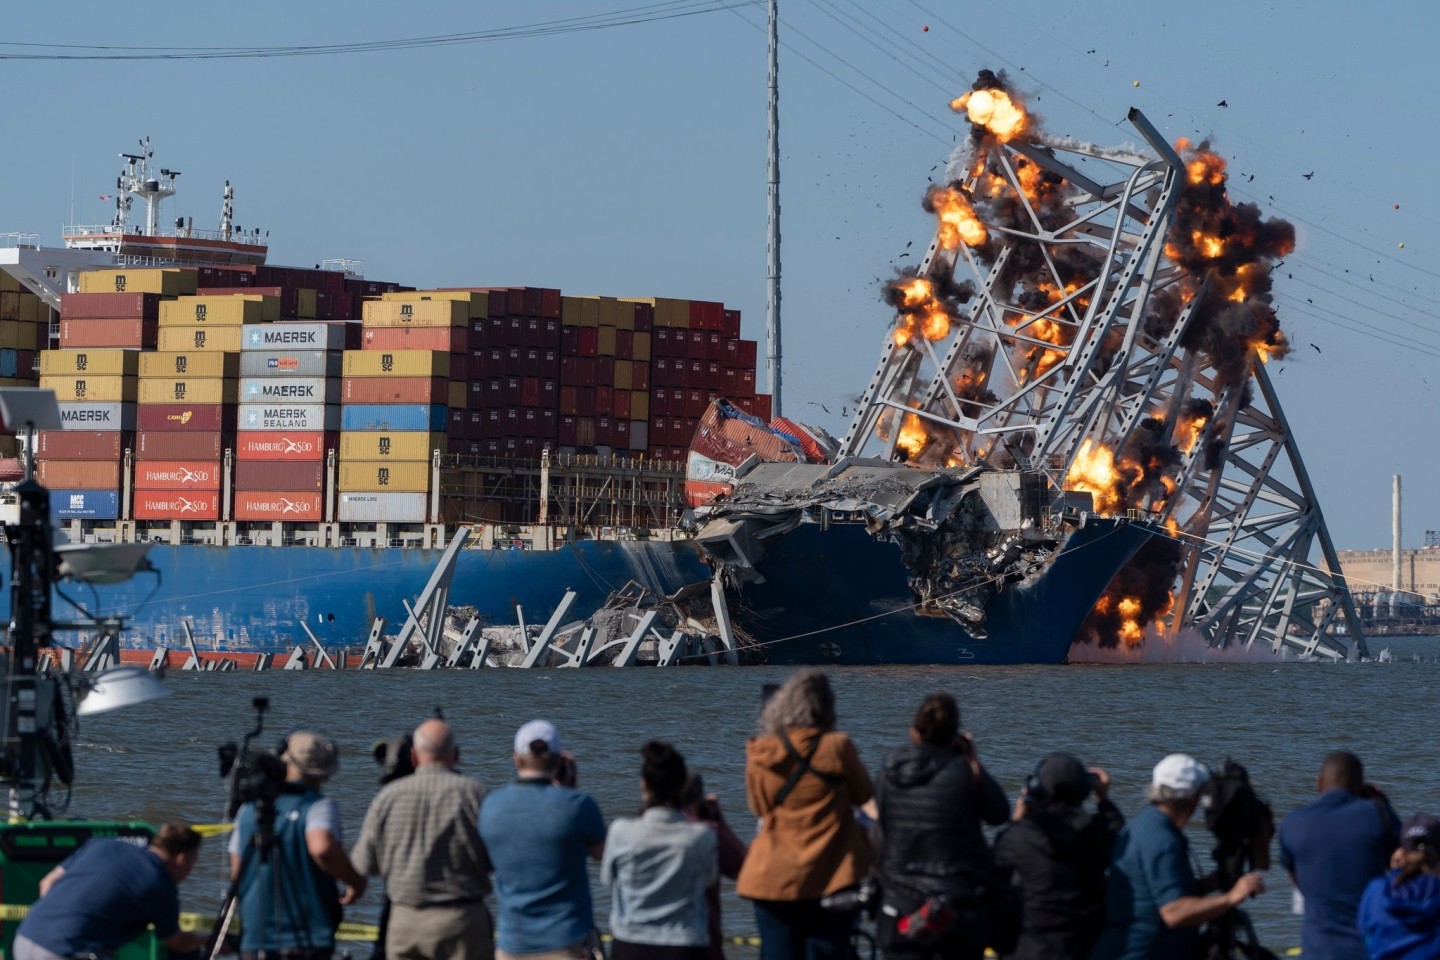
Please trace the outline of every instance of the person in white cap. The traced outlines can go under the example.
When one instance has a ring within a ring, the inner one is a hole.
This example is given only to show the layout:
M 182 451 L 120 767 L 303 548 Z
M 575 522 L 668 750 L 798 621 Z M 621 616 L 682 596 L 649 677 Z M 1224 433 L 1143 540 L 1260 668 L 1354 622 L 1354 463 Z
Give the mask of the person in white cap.
M 481 806 L 479 829 L 492 866 L 497 909 L 497 959 L 522 958 L 529 960 L 569 960 L 586 956 L 595 934 L 593 908 L 585 858 L 602 859 L 607 828 L 598 804 L 588 794 L 556 782 L 564 766 L 564 749 L 554 724 L 537 719 L 522 726 L 515 736 L 514 752 L 517 780 L 490 793 Z
M 1202 789 L 1211 776 L 1207 768 L 1192 756 L 1172 753 L 1155 766 L 1147 797 L 1151 805 L 1124 827 L 1116 843 L 1108 881 L 1105 928 L 1091 956 L 1092 960 L 1156 960 L 1192 956 L 1200 926 L 1219 917 L 1264 890 L 1263 876 L 1257 872 L 1244 875 L 1227 892 L 1208 896 L 1190 866 L 1188 844 L 1182 831 L 1198 807 Z
M 327 960 L 333 952 L 341 905 L 355 902 L 365 891 L 366 879 L 355 868 L 342 847 L 338 807 L 318 789 L 340 769 L 336 746 L 323 736 L 304 730 L 291 733 L 280 758 L 287 766 L 286 782 L 274 805 L 273 848 L 261 856 L 257 803 L 246 804 L 237 815 L 229 849 L 233 877 L 240 877 L 241 959 L 278 958 L 282 960 Z M 343 893 L 336 889 L 336 880 L 346 885 Z

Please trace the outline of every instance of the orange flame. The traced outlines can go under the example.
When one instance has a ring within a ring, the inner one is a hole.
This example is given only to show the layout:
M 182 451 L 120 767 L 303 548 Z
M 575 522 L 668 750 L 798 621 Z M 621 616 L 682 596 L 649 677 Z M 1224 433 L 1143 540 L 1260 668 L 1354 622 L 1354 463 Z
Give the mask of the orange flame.
M 929 443 L 930 439 L 920 418 L 915 413 L 905 413 L 896 443 L 897 447 L 905 452 L 909 460 L 915 460 Z
M 1091 493 L 1096 513 L 1110 514 L 1119 510 L 1122 504 L 1121 480 L 1115 468 L 1114 455 L 1109 449 L 1088 438 L 1083 441 L 1067 474 L 1064 484 L 1064 489 Z
M 951 319 L 943 303 L 935 294 L 933 281 L 926 277 L 914 277 L 899 283 L 896 288 L 901 292 L 900 315 L 894 335 L 896 346 L 903 346 L 911 340 L 917 332 L 926 339 L 932 341 L 942 340 L 950 334 Z
M 930 188 L 927 195 L 927 205 L 936 215 L 939 226 L 939 241 L 944 249 L 957 249 L 961 242 L 975 248 L 985 243 L 988 236 L 985 226 L 978 218 L 968 198 L 957 189 L 937 185 Z
M 968 92 L 951 101 L 951 109 L 957 112 L 965 112 L 970 122 L 987 130 L 1001 142 L 1008 142 L 1026 131 L 1029 119 L 1023 105 L 1013 100 L 1006 91 L 999 89 L 982 89 Z

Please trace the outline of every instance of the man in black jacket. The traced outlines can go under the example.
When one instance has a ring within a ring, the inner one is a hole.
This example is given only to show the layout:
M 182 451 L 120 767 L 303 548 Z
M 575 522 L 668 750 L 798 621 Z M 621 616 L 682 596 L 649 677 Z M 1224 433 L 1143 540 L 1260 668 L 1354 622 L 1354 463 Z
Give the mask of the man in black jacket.
M 959 733 L 959 710 L 952 696 L 935 693 L 922 702 L 910 731 L 911 743 L 890 752 L 876 781 L 876 797 L 885 847 L 880 867 L 883 894 L 878 929 L 881 951 L 892 960 L 928 958 L 981 958 L 987 941 L 986 897 L 992 868 L 991 854 L 981 830 L 981 821 L 997 826 L 1010 814 L 1002 788 L 983 770 L 971 735 Z
M 1066 753 L 1051 753 L 1041 760 L 1016 806 L 1014 821 L 999 834 L 994 847 L 997 875 L 1011 884 L 1019 916 L 1014 947 L 1001 952 L 1010 960 L 1086 960 L 1104 924 L 1105 875 L 1116 839 L 1125 822 L 1121 813 L 1108 799 L 1108 776 L 1098 768 L 1087 771 L 1080 761 Z M 1093 787 L 1097 800 L 1097 813 L 1089 813 L 1081 806 Z

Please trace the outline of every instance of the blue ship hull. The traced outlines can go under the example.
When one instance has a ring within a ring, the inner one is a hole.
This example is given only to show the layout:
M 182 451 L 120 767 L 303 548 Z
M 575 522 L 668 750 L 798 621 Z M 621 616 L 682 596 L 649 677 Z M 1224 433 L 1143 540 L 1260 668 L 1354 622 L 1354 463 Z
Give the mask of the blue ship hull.
M 1007 588 L 985 606 L 987 637 L 974 637 L 957 622 L 944 614 L 918 614 L 897 545 L 877 541 L 855 524 L 824 529 L 805 523 L 770 545 L 759 569 L 767 582 L 745 586 L 743 607 L 731 610 L 732 619 L 760 646 L 754 656 L 771 664 L 912 665 L 945 664 L 1063 664 L 1080 626 L 1112 578 L 1151 535 L 1141 526 L 1094 518 L 1069 538 L 1046 572 L 1033 582 Z

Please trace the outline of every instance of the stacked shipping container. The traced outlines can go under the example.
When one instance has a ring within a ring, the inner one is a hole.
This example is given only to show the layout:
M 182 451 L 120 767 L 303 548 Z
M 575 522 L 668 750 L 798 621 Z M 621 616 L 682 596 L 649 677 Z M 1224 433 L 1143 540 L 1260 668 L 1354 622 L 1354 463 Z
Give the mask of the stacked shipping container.
M 483 325 L 471 325 L 474 335 L 468 372 L 471 406 L 464 435 L 468 441 L 465 452 L 480 456 L 537 459 L 546 445 L 555 443 L 557 435 L 561 341 L 561 291 L 547 287 L 487 288 L 488 317 Z
M 38 351 L 48 344 L 52 310 L 35 295 L 23 289 L 10 275 L 0 271 L 0 386 L 35 387 L 38 374 Z M 15 459 L 18 454 L 18 442 L 12 431 L 0 423 L 0 460 L 12 461 L 5 466 L 13 474 L 21 469 Z

